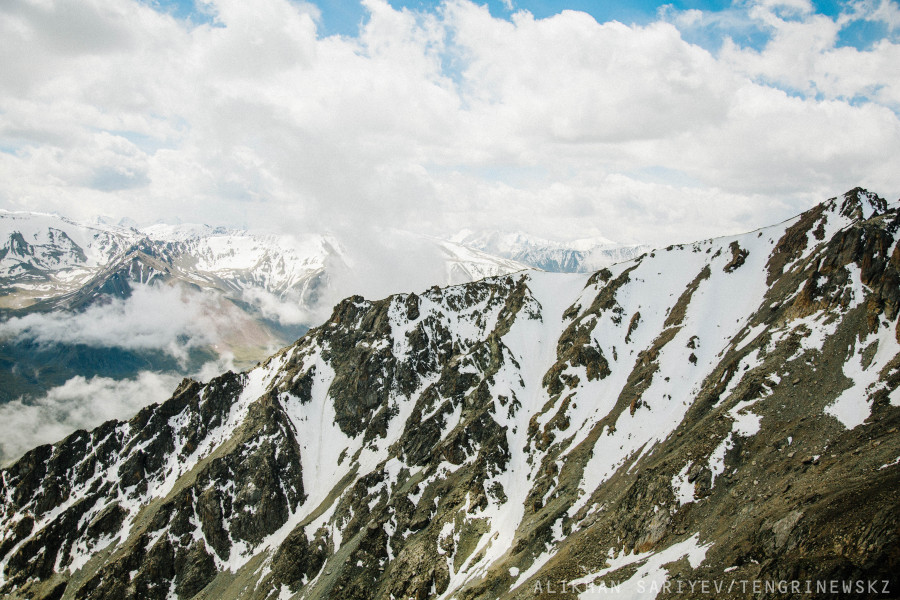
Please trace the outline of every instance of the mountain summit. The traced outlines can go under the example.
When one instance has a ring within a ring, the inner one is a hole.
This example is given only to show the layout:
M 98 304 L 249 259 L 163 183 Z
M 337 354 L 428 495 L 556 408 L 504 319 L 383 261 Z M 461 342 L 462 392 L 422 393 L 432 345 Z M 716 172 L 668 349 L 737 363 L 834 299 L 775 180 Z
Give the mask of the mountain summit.
M 30 452 L 0 475 L 0 593 L 11 599 L 189 599 L 589 598 L 613 585 L 623 597 L 676 598 L 692 582 L 787 582 L 764 597 L 824 597 L 818 582 L 864 583 L 898 594 L 900 454 L 900 351 L 898 324 L 900 301 L 900 212 L 875 195 L 857 188 L 784 223 L 743 235 L 669 247 L 588 275 L 527 272 L 373 301 L 354 296 L 338 304 L 327 321 L 250 372 L 225 374 L 205 384 L 186 379 L 165 404 L 149 406 L 128 422 L 111 422 Z M 733 585 L 717 598 L 742 598 L 752 594 Z

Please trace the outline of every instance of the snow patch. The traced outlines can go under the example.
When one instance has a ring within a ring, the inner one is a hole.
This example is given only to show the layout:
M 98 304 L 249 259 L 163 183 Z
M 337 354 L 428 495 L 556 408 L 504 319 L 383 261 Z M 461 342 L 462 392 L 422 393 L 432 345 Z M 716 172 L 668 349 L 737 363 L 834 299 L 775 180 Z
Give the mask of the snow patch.
M 900 464 L 900 457 L 898 457 L 898 458 L 891 462 L 881 466 L 878 470 L 882 470 L 898 464 Z
M 835 401 L 825 408 L 825 413 L 834 417 L 848 429 L 852 429 L 864 423 L 871 413 L 871 397 L 877 392 L 886 388 L 887 384 L 880 376 L 886 366 L 900 351 L 893 329 L 889 327 L 880 327 L 871 342 L 872 334 L 860 342 L 856 352 L 843 364 L 843 374 L 853 382 Z M 866 352 L 872 344 L 877 344 L 873 355 L 865 366 Z M 890 398 L 892 405 L 896 401 L 894 393 Z
M 672 487 L 679 504 L 679 506 L 695 501 L 695 484 L 692 482 L 688 482 L 688 472 L 692 463 L 688 462 L 680 472 L 673 476 L 672 481 Z
M 658 552 L 637 553 L 630 555 L 622 555 L 609 561 L 610 566 L 600 571 L 572 581 L 571 585 L 581 590 L 585 586 L 591 586 L 597 579 L 631 564 L 641 563 L 636 572 L 627 580 L 615 584 L 616 598 L 623 600 L 652 600 L 663 590 L 668 577 L 668 571 L 665 566 L 685 557 L 692 569 L 696 569 L 705 559 L 706 553 L 713 543 L 699 544 L 699 532 L 687 539 Z M 580 600 L 591 600 L 596 597 L 595 590 L 590 588 L 579 595 Z M 603 590 L 598 585 L 596 589 Z
M 714 450 L 710 456 L 708 465 L 712 475 L 711 480 L 711 488 L 714 484 L 716 477 L 724 473 L 725 467 L 724 461 L 726 453 L 734 446 L 733 435 L 731 431 Z
M 760 424 L 762 417 L 747 410 L 759 400 L 758 399 L 742 401 L 736 404 L 728 413 L 734 420 L 732 431 L 743 437 L 750 437 L 757 434 L 760 430 Z

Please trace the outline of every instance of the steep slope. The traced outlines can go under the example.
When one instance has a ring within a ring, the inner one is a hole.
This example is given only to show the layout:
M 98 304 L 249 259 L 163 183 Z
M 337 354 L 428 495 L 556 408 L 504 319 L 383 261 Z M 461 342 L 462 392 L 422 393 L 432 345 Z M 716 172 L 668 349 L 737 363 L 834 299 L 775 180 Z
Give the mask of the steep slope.
M 484 598 L 594 597 L 600 586 L 618 584 L 620 597 L 681 597 L 676 585 L 704 580 L 726 586 L 716 597 L 829 597 L 829 592 L 805 594 L 807 581 L 876 582 L 896 595 L 900 565 L 900 508 L 895 501 L 900 477 L 900 369 L 898 315 L 900 304 L 900 213 L 873 194 L 857 189 L 782 224 L 740 236 L 671 247 L 587 276 L 529 272 L 372 302 L 354 296 L 338 304 L 329 320 L 249 373 L 224 375 L 205 385 L 185 380 L 171 399 L 123 423 L 115 422 L 36 449 L 0 474 L 0 592 L 11 598 Z M 730 582 L 788 582 L 788 588 L 757 593 Z

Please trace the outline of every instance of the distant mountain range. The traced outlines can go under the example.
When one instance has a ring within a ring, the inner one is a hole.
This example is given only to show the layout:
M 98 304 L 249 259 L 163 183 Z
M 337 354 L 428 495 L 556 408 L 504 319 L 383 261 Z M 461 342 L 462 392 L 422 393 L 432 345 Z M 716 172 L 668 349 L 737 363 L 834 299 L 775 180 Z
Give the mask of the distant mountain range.
M 372 300 L 353 295 L 337 304 L 326 321 L 249 371 L 225 373 L 205 383 L 185 379 L 162 404 L 31 450 L 0 474 L 0 595 L 11 600 L 332 600 L 537 600 L 551 598 L 775 598 L 896 597 L 900 591 L 900 341 L 900 208 L 869 192 L 855 188 L 788 221 L 748 233 L 658 249 L 588 275 L 529 271 Z
M 99 223 L 88 225 L 53 215 L 0 211 L 0 307 L 11 309 L 51 310 L 81 308 L 97 299 L 97 294 L 126 295 L 134 284 L 182 282 L 203 289 L 214 289 L 235 300 L 244 300 L 247 293 L 262 292 L 297 303 L 304 310 L 316 308 L 335 271 L 352 268 L 355 257 L 349 254 L 340 240 L 331 235 L 263 235 L 245 231 L 199 225 L 153 225 L 140 230 Z M 525 264 L 494 256 L 454 242 L 418 236 L 418 240 L 431 245 L 443 260 L 443 269 L 430 275 L 436 284 L 448 285 L 523 269 Z
M 551 272 L 590 273 L 613 264 L 632 259 L 651 249 L 648 245 L 637 244 L 627 245 L 619 244 L 603 238 L 588 238 L 565 243 L 549 240 L 519 232 L 481 231 L 464 230 L 449 239 L 455 242 L 497 256 L 517 261 L 538 269 Z

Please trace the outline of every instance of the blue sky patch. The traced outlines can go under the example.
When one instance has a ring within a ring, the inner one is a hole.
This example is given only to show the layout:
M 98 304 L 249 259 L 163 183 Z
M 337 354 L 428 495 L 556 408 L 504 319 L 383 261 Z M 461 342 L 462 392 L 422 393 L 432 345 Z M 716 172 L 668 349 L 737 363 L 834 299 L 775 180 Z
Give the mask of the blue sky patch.
M 763 49 L 771 35 L 761 24 L 750 21 L 746 14 L 749 2 L 745 0 L 676 0 L 669 2 L 654 0 L 475 0 L 478 4 L 486 5 L 495 18 L 509 18 L 515 11 L 526 10 L 539 19 L 549 17 L 566 10 L 576 10 L 588 13 L 601 23 L 615 20 L 627 24 L 644 25 L 659 19 L 661 15 L 690 10 L 699 10 L 705 13 L 703 22 L 691 27 L 680 27 L 684 39 L 714 52 L 718 50 L 726 36 L 744 48 Z M 323 37 L 334 35 L 354 37 L 369 16 L 359 0 L 322 0 L 311 2 L 320 9 L 319 35 Z M 868 50 L 881 39 L 896 38 L 885 23 L 865 20 L 856 20 L 844 27 L 839 34 L 837 45 Z M 201 3 L 194 0 L 139 0 L 155 9 L 195 24 L 214 23 L 214 17 Z M 388 0 L 394 8 L 406 8 L 413 11 L 434 12 L 443 4 L 438 0 Z M 812 5 L 817 13 L 833 18 L 844 12 L 849 2 L 834 0 L 813 0 Z M 800 14 L 781 8 L 777 14 L 788 21 L 801 18 Z
M 169 14 L 176 18 L 189 21 L 195 25 L 213 23 L 213 16 L 200 5 L 193 0 L 139 0 L 160 12 Z
M 858 20 L 850 23 L 842 28 L 838 36 L 838 46 L 850 46 L 862 51 L 870 50 L 879 41 L 889 36 L 890 32 L 886 23 L 866 20 Z

